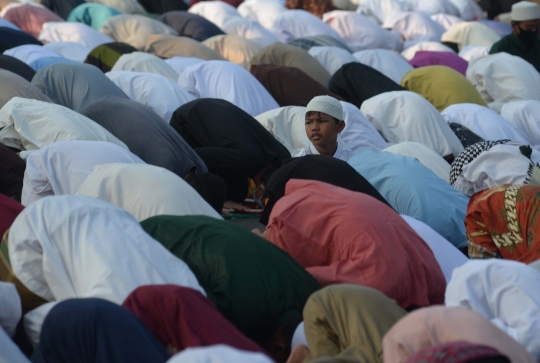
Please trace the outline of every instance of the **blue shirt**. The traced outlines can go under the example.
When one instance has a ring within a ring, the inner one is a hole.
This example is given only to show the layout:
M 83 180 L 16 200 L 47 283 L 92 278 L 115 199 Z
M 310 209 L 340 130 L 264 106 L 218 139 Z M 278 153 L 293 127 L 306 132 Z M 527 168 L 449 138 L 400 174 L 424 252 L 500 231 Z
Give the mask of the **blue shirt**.
M 469 199 L 435 174 L 416 159 L 384 152 L 380 152 L 366 148 L 360 150 L 349 160 L 349 164 L 371 183 L 398 213 L 413 217 L 427 224 L 459 249 L 467 246 L 467 241 L 464 221 L 468 205 Z

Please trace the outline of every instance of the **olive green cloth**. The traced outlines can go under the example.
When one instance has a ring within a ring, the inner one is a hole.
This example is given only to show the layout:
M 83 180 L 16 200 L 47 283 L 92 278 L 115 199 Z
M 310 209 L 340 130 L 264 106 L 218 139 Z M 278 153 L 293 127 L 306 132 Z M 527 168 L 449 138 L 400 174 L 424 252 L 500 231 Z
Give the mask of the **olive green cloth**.
M 310 297 L 303 311 L 305 335 L 309 346 L 310 356 L 305 362 L 314 363 L 382 363 L 382 340 L 387 331 L 400 319 L 406 315 L 406 311 L 399 306 L 395 301 L 390 299 L 380 292 L 372 288 L 356 285 L 342 284 L 329 286 L 317 292 Z
M 311 294 L 320 288 L 318 282 L 288 254 L 262 238 L 241 227 L 228 222 L 202 216 L 156 216 L 141 222 L 143 229 L 170 251 L 188 265 L 207 294 L 222 314 L 246 335 L 256 341 L 262 341 L 267 339 L 285 324 L 300 321 L 305 303 Z

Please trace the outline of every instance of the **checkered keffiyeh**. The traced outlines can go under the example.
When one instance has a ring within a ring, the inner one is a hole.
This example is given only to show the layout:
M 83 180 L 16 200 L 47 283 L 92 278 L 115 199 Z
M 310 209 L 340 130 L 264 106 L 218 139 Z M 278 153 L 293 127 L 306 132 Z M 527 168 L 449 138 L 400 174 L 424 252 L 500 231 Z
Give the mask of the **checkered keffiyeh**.
M 468 147 L 454 160 L 451 167 L 450 176 L 450 185 L 455 186 L 457 179 L 462 172 L 464 167 L 480 155 L 481 153 L 490 149 L 494 146 L 510 142 L 510 140 L 506 139 L 504 140 L 479 142 Z
M 487 346 L 477 345 L 462 341 L 463 342 L 453 342 L 444 344 L 434 347 L 429 347 L 421 350 L 408 360 L 407 363 L 462 363 L 473 362 L 480 359 L 499 357 L 505 357 L 495 349 Z

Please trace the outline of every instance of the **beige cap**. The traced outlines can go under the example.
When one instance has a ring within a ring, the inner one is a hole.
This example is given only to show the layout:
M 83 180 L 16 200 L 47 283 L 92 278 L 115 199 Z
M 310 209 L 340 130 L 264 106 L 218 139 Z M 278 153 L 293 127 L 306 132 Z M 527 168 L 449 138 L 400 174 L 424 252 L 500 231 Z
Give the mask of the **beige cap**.
M 511 11 L 513 21 L 526 21 L 531 20 L 540 19 L 540 10 L 537 4 L 532 2 L 526 1 L 520 1 L 512 6 L 512 13 Z

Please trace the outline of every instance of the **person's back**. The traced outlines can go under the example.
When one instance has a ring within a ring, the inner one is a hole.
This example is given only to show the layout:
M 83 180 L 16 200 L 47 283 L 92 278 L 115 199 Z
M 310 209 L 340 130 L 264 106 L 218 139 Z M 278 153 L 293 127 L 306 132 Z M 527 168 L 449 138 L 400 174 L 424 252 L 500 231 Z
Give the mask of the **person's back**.
M 533 65 L 540 72 L 540 40 L 537 35 L 540 24 L 540 10 L 535 2 L 522 1 L 512 6 L 512 23 L 513 33 L 505 37 L 493 45 L 489 53 L 490 54 L 505 52 L 522 58 Z
M 143 229 L 175 255 L 187 263 L 205 290 L 208 298 L 214 302 L 223 315 L 247 336 L 264 345 L 273 334 L 278 333 L 279 328 L 289 324 L 293 331 L 301 320 L 302 310 L 309 296 L 321 287 L 299 264 L 282 250 L 245 229 L 230 223 L 201 216 L 180 217 L 166 216 L 157 216 L 141 222 Z

